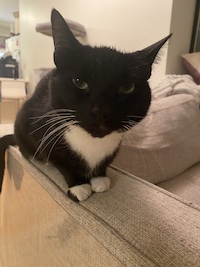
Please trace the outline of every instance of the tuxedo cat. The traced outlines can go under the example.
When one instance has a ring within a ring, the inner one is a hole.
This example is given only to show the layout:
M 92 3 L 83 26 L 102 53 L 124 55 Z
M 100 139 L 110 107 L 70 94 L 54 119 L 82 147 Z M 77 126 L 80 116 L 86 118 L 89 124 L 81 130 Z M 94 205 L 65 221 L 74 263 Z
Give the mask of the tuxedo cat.
M 93 47 L 81 44 L 74 37 L 65 21 L 58 11 L 53 8 L 51 17 L 53 38 L 55 47 L 54 58 L 56 68 L 45 76 L 38 84 L 32 97 L 23 105 L 16 118 L 14 135 L 4 136 L 0 142 L 1 161 L 3 162 L 5 151 L 9 144 L 18 146 L 24 157 L 33 158 L 46 162 L 51 162 L 63 175 L 69 187 L 68 196 L 75 201 L 84 201 L 94 192 L 104 192 L 110 188 L 110 179 L 106 175 L 106 169 L 117 153 L 124 132 L 129 129 L 133 122 L 138 123 L 146 116 L 151 100 L 151 92 L 147 81 L 150 77 L 152 65 L 159 50 L 169 38 L 169 36 L 143 50 L 132 53 L 123 53 L 107 47 Z M 3 176 L 4 162 L 1 167 L 1 176 Z

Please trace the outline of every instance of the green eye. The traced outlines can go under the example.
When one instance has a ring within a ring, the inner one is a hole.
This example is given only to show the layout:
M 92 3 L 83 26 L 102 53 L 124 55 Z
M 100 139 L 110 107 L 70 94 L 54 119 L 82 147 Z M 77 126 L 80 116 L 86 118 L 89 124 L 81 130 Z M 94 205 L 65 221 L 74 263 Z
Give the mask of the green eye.
M 89 90 L 88 84 L 80 79 L 78 78 L 73 78 L 72 81 L 76 87 L 77 87 L 82 90 Z
M 131 84 L 131 85 L 122 86 L 119 88 L 119 92 L 123 94 L 129 94 L 133 92 L 135 88 L 135 84 Z

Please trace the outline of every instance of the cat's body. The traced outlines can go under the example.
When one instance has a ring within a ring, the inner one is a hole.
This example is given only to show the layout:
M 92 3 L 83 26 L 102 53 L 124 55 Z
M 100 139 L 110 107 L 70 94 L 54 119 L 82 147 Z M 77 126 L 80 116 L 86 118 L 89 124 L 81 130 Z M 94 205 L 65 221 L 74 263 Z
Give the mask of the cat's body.
M 94 137 L 85 130 L 76 122 L 74 110 L 68 109 L 57 109 L 57 112 L 51 105 L 51 94 L 50 90 L 51 84 L 56 75 L 56 69 L 49 74 L 46 75 L 38 85 L 34 94 L 24 105 L 22 109 L 19 112 L 15 124 L 15 139 L 23 155 L 27 158 L 33 157 L 41 160 L 45 162 L 52 162 L 66 178 L 69 188 L 75 185 L 90 184 L 91 178 L 104 177 L 106 176 L 106 170 L 105 166 L 108 166 L 113 159 L 117 152 L 122 138 L 122 133 L 115 131 L 108 134 L 103 137 Z M 91 194 L 91 189 L 88 185 L 85 190 L 90 192 L 83 192 L 77 195 L 78 200 L 83 200 L 87 197 L 87 193 Z M 92 188 L 93 191 L 103 191 L 109 189 L 108 180 L 106 178 L 106 184 L 101 186 L 106 187 L 98 189 Z M 86 193 L 85 198 L 81 195 Z
M 33 157 L 46 162 L 50 161 L 64 176 L 69 186 L 69 195 L 73 200 L 80 201 L 87 199 L 93 192 L 102 192 L 108 190 L 110 186 L 110 181 L 106 174 L 106 168 L 114 158 L 119 148 L 123 132 L 130 128 L 133 123 L 138 123 L 146 114 L 149 108 L 151 100 L 151 92 L 147 82 L 151 73 L 151 66 L 159 50 L 167 40 L 169 36 L 150 47 L 134 53 L 124 54 L 112 49 L 104 47 L 100 48 L 93 48 L 89 46 L 82 46 L 73 36 L 62 17 L 57 11 L 52 10 L 52 25 L 55 48 L 54 57 L 56 68 L 42 79 L 38 85 L 33 95 L 24 105 L 17 115 L 14 135 L 15 141 L 23 155 L 27 158 Z

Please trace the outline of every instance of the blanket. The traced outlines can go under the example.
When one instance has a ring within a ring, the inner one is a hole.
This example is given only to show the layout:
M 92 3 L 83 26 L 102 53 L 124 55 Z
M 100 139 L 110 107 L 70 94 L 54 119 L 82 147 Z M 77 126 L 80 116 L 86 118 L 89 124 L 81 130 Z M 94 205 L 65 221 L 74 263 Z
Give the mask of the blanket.
M 160 99 L 171 95 L 178 94 L 189 94 L 193 95 L 196 100 L 200 102 L 200 86 L 195 83 L 190 75 L 165 75 L 158 83 L 158 84 L 152 87 L 152 96 L 154 100 Z

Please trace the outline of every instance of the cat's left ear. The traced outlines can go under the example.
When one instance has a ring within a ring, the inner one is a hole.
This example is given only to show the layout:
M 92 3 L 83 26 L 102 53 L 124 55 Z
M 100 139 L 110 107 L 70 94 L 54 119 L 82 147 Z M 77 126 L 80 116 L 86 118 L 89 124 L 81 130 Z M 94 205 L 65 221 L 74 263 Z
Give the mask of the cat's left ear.
M 138 64 L 139 64 L 141 68 L 138 68 L 138 70 L 141 69 L 141 74 L 144 74 L 141 76 L 146 76 L 142 78 L 144 78 L 148 80 L 151 74 L 151 68 L 154 61 L 159 51 L 163 46 L 169 39 L 172 35 L 173 34 L 171 34 L 166 37 L 150 46 L 140 51 L 133 53 L 134 57 L 136 56 Z M 143 68 L 143 72 L 142 70 Z
M 51 14 L 52 34 L 55 48 L 54 57 L 54 61 L 56 66 L 59 67 L 63 67 L 65 64 L 65 53 L 70 50 L 70 51 L 74 51 L 78 48 L 82 46 L 74 36 L 63 17 L 62 16 L 56 9 L 53 9 Z

